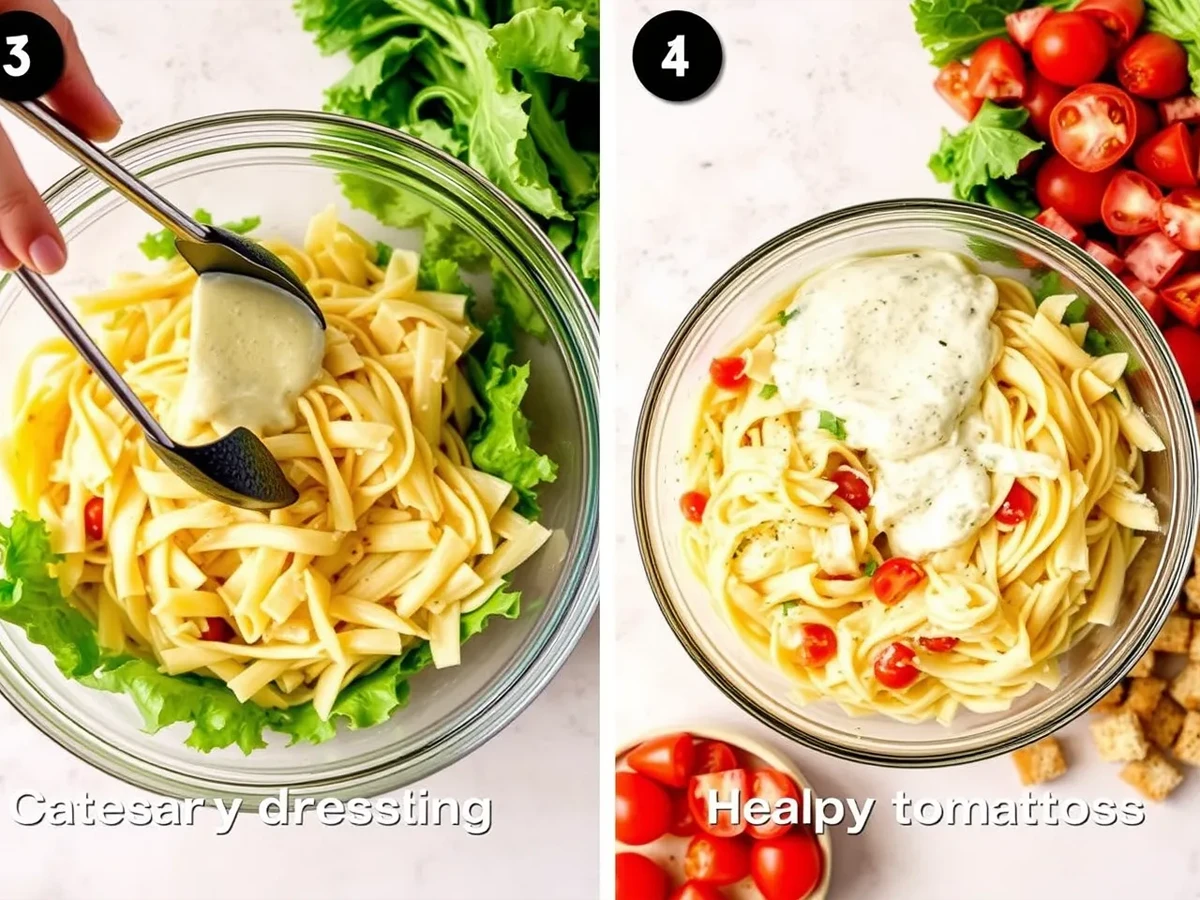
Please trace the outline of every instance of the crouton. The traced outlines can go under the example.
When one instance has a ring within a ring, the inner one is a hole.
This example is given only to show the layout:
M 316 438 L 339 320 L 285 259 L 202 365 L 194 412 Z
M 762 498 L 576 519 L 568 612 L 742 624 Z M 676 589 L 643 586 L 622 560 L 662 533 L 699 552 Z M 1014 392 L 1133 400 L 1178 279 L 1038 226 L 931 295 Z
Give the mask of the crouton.
M 1186 616 L 1172 613 L 1167 619 L 1152 646 L 1153 650 L 1162 652 L 1178 654 L 1187 654 L 1191 639 L 1192 625 L 1191 619 Z
M 1147 677 L 1130 679 L 1127 697 L 1124 707 L 1133 711 L 1143 723 L 1148 722 L 1152 716 L 1160 698 L 1167 687 L 1167 682 L 1163 679 L 1155 677 Z
M 1169 688 L 1171 696 L 1187 710 L 1200 711 L 1200 662 L 1189 662 L 1181 672 L 1172 680 Z
M 1154 674 L 1155 662 L 1155 652 L 1151 650 L 1138 660 L 1133 669 L 1128 673 L 1128 677 L 1134 678 L 1150 676 Z
M 1196 575 L 1188 579 L 1185 583 L 1184 599 L 1186 610 L 1193 615 L 1200 615 L 1200 575 Z M 1197 571 L 1200 572 L 1200 562 L 1197 565 Z
M 1183 778 L 1182 773 L 1155 749 L 1150 752 L 1144 760 L 1130 762 L 1121 770 L 1120 777 L 1148 799 L 1159 802 L 1165 799 L 1179 784 Z
M 1141 722 L 1136 714 L 1130 709 L 1122 709 L 1090 724 L 1091 732 L 1101 758 L 1107 761 L 1131 761 L 1144 759 L 1149 749 Z
M 1124 698 L 1125 691 L 1124 682 L 1119 682 L 1096 703 L 1090 710 L 1094 713 L 1105 713 L 1115 711 L 1121 704 Z
M 1047 737 L 1029 746 L 1013 752 L 1012 757 L 1023 785 L 1029 786 L 1052 780 L 1064 774 L 1068 767 L 1059 742 L 1053 737 Z
M 1188 653 L 1189 659 L 1196 661 L 1200 661 L 1200 627 L 1194 627 Z
M 1170 750 L 1177 738 L 1185 721 L 1186 712 L 1170 696 L 1161 696 L 1149 721 L 1145 728 L 1146 735 L 1153 744 L 1164 750 Z
M 1200 712 L 1187 712 L 1180 731 L 1174 745 L 1174 753 L 1180 761 L 1193 766 L 1200 766 Z

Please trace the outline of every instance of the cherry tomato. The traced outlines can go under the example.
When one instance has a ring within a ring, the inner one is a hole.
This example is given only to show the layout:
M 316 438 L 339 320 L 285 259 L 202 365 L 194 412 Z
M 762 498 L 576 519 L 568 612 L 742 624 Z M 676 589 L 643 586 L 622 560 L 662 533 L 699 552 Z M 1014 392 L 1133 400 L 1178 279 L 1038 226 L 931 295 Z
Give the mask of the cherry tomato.
M 1067 89 L 1054 83 L 1034 70 L 1029 77 L 1025 93 L 1022 100 L 1022 106 L 1029 112 L 1029 123 L 1041 137 L 1049 139 L 1051 135 L 1050 117 L 1054 108 L 1067 94 Z M 1029 158 L 1032 154 L 1021 160 Z
M 1133 145 L 1136 135 L 1136 110 L 1128 94 L 1116 87 L 1102 84 L 1087 84 L 1071 92 L 1057 104 L 1051 115 L 1051 137 L 1055 149 L 1073 165 L 1087 172 L 1099 171 L 1115 164 Z
M 615 864 L 615 900 L 666 900 L 669 888 L 669 881 L 666 872 L 652 860 L 638 853 L 632 852 L 616 853 Z
M 1160 232 L 1155 231 L 1142 236 L 1130 247 L 1125 256 L 1126 266 L 1139 280 L 1152 289 L 1157 289 L 1159 285 L 1173 277 L 1182 267 L 1189 254 Z
M 1123 272 L 1125 268 L 1124 260 L 1119 256 L 1111 246 L 1097 241 L 1087 240 L 1084 245 L 1084 250 L 1106 268 L 1116 274 Z
M 725 900 L 724 895 L 715 886 L 696 881 L 688 881 L 683 884 L 670 896 L 669 900 Z
M 1002 38 L 993 38 L 984 42 L 974 53 L 969 66 L 967 86 L 974 97 L 999 101 L 1022 99 L 1026 85 L 1025 65 L 1021 52 L 1010 42 Z
M 1059 84 L 1072 87 L 1094 81 L 1106 67 L 1109 53 L 1105 31 L 1094 18 L 1073 11 L 1050 16 L 1036 31 L 1030 49 L 1034 65 L 1041 74 Z
M 860 511 L 864 509 L 870 504 L 871 496 L 870 485 L 860 473 L 851 467 L 843 465 L 833 472 L 829 479 L 837 485 L 834 494 L 854 509 Z
M 1090 172 L 1081 171 L 1059 155 L 1052 155 L 1039 169 L 1036 179 L 1036 193 L 1039 204 L 1044 208 L 1053 207 L 1072 223 L 1083 226 L 1094 224 L 1101 220 L 1101 204 L 1104 193 L 1112 177 L 1112 171 Z
M 1200 97 L 1188 96 L 1179 97 L 1160 103 L 1159 107 L 1163 117 L 1164 124 L 1169 125 L 1178 122 L 1193 122 L 1200 121 Z
M 1145 140 L 1134 154 L 1134 162 L 1137 169 L 1158 185 L 1171 188 L 1195 186 L 1197 181 L 1194 144 L 1186 126 L 1181 121 L 1172 124 Z
M 939 636 L 935 637 L 918 637 L 918 643 L 924 649 L 936 653 L 948 652 L 955 648 L 961 640 L 959 638 L 951 636 Z
M 693 770 L 695 755 L 693 738 L 688 733 L 678 733 L 649 740 L 641 744 L 628 754 L 626 761 L 630 768 L 667 786 L 681 788 L 686 786 Z
M 1161 291 L 1163 301 L 1170 311 L 1184 324 L 1192 328 L 1200 327 L 1200 272 L 1193 272 L 1175 278 L 1164 286 Z
M 200 639 L 207 641 L 227 642 L 234 637 L 234 629 L 226 619 L 219 617 L 208 617 L 203 620 L 199 634 Z
M 816 623 L 805 623 L 799 627 L 801 640 L 798 655 L 802 664 L 807 667 L 818 668 L 825 665 L 836 655 L 837 647 L 837 638 L 833 630 L 824 624 Z
M 1029 519 L 1032 514 L 1036 501 L 1035 495 L 1026 488 L 1018 481 L 1014 481 L 1010 490 L 995 514 L 995 519 L 1003 525 L 1014 526 Z
M 94 541 L 104 540 L 104 503 L 101 497 L 95 496 L 88 499 L 84 507 L 83 516 L 85 533 L 87 538 Z
M 1083 0 L 1075 8 L 1076 12 L 1090 16 L 1096 20 L 1106 32 L 1112 45 L 1120 47 L 1128 43 L 1136 33 L 1144 15 L 1144 0 Z
M 1053 13 L 1054 9 L 1048 6 L 1037 6 L 1027 9 L 1021 10 L 1008 14 L 1005 18 L 1006 29 L 1013 42 L 1023 50 L 1029 50 L 1034 36 L 1041 24 Z
M 718 741 L 703 740 L 698 742 L 695 755 L 695 774 L 707 774 L 721 772 L 739 768 L 738 762 L 734 752 L 728 745 Z
M 1044 209 L 1035 217 L 1034 221 L 1053 231 L 1072 243 L 1082 245 L 1085 238 L 1084 233 L 1072 224 L 1053 207 Z
M 636 772 L 617 771 L 616 776 L 616 800 L 615 804 L 616 836 L 621 843 L 632 845 L 642 845 L 653 841 L 664 834 L 671 823 L 672 815 L 670 798 L 666 791 L 652 780 Z
M 672 792 L 672 822 L 667 831 L 673 835 L 689 837 L 697 833 L 699 829 L 691 812 L 687 792 Z
M 689 491 L 682 495 L 680 502 L 681 509 L 686 520 L 693 523 L 698 523 L 702 521 L 703 515 L 708 499 L 707 495 L 698 491 Z
M 1200 333 L 1185 326 L 1177 325 L 1166 329 L 1164 336 L 1182 373 L 1192 401 L 1200 401 Z
M 1160 326 L 1164 324 L 1166 316 L 1166 307 L 1158 293 L 1144 284 L 1131 273 L 1127 272 L 1120 276 L 1120 279 L 1148 313 L 1153 321 Z
M 740 357 L 722 357 L 714 359 L 710 365 L 710 377 L 715 386 L 728 390 L 737 390 L 745 386 L 748 381 L 745 371 L 745 361 Z
M 876 658 L 873 667 L 875 676 L 879 683 L 890 689 L 899 690 L 911 685 L 920 676 L 920 670 L 913 664 L 915 653 L 912 648 L 901 642 L 894 642 L 882 650 Z
M 798 831 L 787 835 L 753 843 L 751 850 L 750 868 L 754 883 L 766 900 L 803 900 L 821 883 L 824 863 L 820 847 L 815 837 L 807 831 Z
M 922 567 L 915 561 L 902 557 L 893 557 L 880 564 L 871 578 L 871 587 L 876 597 L 883 603 L 890 606 L 896 604 L 913 589 L 925 580 L 926 575 Z
M 1137 172 L 1121 169 L 1116 172 L 1106 189 L 1101 203 L 1101 218 L 1108 230 L 1118 235 L 1135 235 L 1147 233 L 1157 228 L 1157 214 L 1162 192 L 1150 179 Z
M 1126 48 L 1117 61 L 1116 70 L 1118 80 L 1127 91 L 1138 96 L 1156 100 L 1171 97 L 1184 89 L 1189 79 L 1187 53 L 1181 45 L 1166 35 L 1150 32 L 1139 37 Z
M 689 806 L 693 818 L 700 831 L 716 837 L 733 837 L 742 833 L 746 827 L 745 818 L 740 816 L 737 823 L 732 822 L 732 814 L 726 810 L 719 810 L 714 817 L 710 816 L 709 799 L 714 790 L 721 804 L 745 801 L 748 782 L 747 770 L 739 768 L 725 771 L 692 776 L 688 790 Z
M 687 879 L 718 885 L 729 885 L 746 877 L 750 871 L 750 850 L 745 841 L 702 834 L 693 837 L 687 849 L 684 861 L 684 872 Z
M 1134 143 L 1135 147 L 1158 130 L 1159 117 L 1154 108 L 1146 101 L 1136 97 L 1131 97 L 1135 111 L 1135 136 Z
M 972 95 L 967 85 L 968 69 L 964 62 L 952 61 L 940 70 L 934 82 L 934 87 L 941 97 L 963 118 L 969 121 L 974 118 L 982 104 L 982 99 Z
M 1158 211 L 1158 223 L 1161 230 L 1175 244 L 1187 250 L 1200 250 L 1200 189 L 1194 188 L 1175 189 L 1161 201 Z
M 771 769 L 765 769 L 754 772 L 751 791 L 751 798 L 765 800 L 773 811 L 784 798 L 789 798 L 799 804 L 799 792 L 793 779 L 786 773 Z M 746 832 L 751 837 L 759 840 L 777 837 L 787 832 L 792 826 L 788 823 L 778 823 L 770 821 L 763 825 L 747 824 Z

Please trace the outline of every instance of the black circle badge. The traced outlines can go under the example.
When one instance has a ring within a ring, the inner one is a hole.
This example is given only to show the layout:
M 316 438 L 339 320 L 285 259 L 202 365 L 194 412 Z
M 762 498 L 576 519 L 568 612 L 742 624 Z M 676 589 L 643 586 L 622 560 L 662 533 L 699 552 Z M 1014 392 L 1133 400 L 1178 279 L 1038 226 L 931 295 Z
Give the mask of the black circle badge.
M 646 89 L 661 99 L 673 102 L 688 102 L 705 94 L 717 81 L 723 65 L 723 50 L 717 33 L 705 19 L 693 12 L 674 10 L 655 15 L 641 28 L 634 42 L 633 61 L 636 75 Z
M 64 51 L 62 41 L 50 23 L 40 16 L 27 11 L 18 10 L 0 14 L 0 99 L 11 101 L 24 101 L 36 99 L 50 91 L 58 81 L 64 69 Z

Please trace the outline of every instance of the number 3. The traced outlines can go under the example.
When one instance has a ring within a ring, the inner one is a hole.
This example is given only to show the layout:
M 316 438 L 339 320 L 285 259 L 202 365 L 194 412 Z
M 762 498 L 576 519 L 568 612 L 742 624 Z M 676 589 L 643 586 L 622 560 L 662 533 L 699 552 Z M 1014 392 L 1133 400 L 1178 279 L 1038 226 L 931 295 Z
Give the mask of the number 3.
M 23 76 L 31 69 L 31 60 L 25 49 L 28 42 L 28 35 L 9 36 L 6 41 L 10 48 L 12 57 L 18 61 L 16 65 L 7 62 L 2 68 L 5 73 L 14 78 Z
M 684 54 L 685 36 L 681 34 L 677 36 L 667 44 L 669 50 L 660 67 L 664 69 L 674 70 L 676 77 L 683 77 L 690 64 L 685 58 Z

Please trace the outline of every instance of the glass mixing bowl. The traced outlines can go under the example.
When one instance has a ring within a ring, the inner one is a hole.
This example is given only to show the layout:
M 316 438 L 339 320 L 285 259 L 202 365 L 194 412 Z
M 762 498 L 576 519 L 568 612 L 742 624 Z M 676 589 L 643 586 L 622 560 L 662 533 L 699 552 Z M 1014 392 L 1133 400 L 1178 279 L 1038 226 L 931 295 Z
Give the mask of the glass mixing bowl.
M 539 309 L 551 334 L 543 344 L 529 339 L 517 351 L 533 365 L 525 408 L 534 424 L 533 443 L 559 463 L 558 480 L 538 492 L 545 523 L 555 534 L 545 547 L 514 574 L 525 599 L 519 620 L 495 622 L 465 646 L 462 666 L 414 676 L 409 703 L 383 725 L 358 731 L 342 728 L 337 738 L 322 745 L 285 747 L 285 737 L 271 734 L 271 746 L 245 757 L 235 748 L 204 755 L 183 745 L 188 730 L 178 725 L 152 736 L 141 732 L 141 719 L 129 699 L 84 688 L 61 677 L 46 651 L 27 642 L 18 629 L 0 627 L 0 692 L 43 732 L 79 757 L 128 782 L 169 795 L 242 797 L 249 806 L 287 785 L 293 794 L 351 797 L 384 792 L 428 776 L 474 750 L 514 719 L 549 681 L 578 641 L 597 603 L 596 543 L 598 456 L 597 387 L 598 328 L 595 311 L 559 254 L 530 219 L 490 184 L 459 162 L 398 132 L 335 116 L 304 112 L 265 111 L 222 115 L 174 125 L 128 142 L 114 151 L 115 156 L 186 211 L 203 207 L 219 222 L 256 214 L 264 220 L 256 233 L 280 235 L 300 244 L 309 217 L 334 202 L 342 219 L 370 238 L 417 249 L 421 233 L 390 228 L 349 204 L 342 190 L 347 177 L 389 201 L 395 211 L 432 207 L 471 235 Z M 110 274 L 147 265 L 136 244 L 158 224 L 80 169 L 53 186 L 45 196 L 69 243 L 70 266 L 51 281 L 63 296 L 104 287 Z M 10 390 L 20 363 L 32 343 L 55 332 L 47 317 L 11 276 L 0 282 L 0 415 L 11 421 Z M 6 485 L 0 508 L 6 522 L 14 506 Z
M 1197 525 L 1198 447 L 1193 410 L 1179 372 L 1157 327 L 1119 280 L 1080 249 L 1022 217 L 954 201 L 900 200 L 852 207 L 805 223 L 759 247 L 731 268 L 693 307 L 669 342 L 649 384 L 634 444 L 633 498 L 636 527 L 643 563 L 663 614 L 688 653 L 713 682 L 744 709 L 786 737 L 817 750 L 854 761 L 909 767 L 926 767 L 967 762 L 1007 752 L 1045 736 L 1066 724 L 1111 689 L 1148 649 L 1178 595 L 1189 566 Z M 987 714 L 960 712 L 951 725 L 902 723 L 882 716 L 851 717 L 829 701 L 800 706 L 786 677 L 744 645 L 727 625 L 709 595 L 688 569 L 680 542 L 684 442 L 691 433 L 698 387 L 708 376 L 708 363 L 758 318 L 765 307 L 814 271 L 851 256 L 921 248 L 947 249 L 975 259 L 983 272 L 1028 280 L 1054 271 L 1064 280 L 1063 290 L 1090 298 L 1089 322 L 1123 342 L 1140 365 L 1128 380 L 1131 391 L 1168 447 L 1163 453 L 1146 455 L 1146 487 L 1164 522 L 1162 533 L 1151 536 L 1128 575 L 1119 620 L 1111 627 L 1094 629 L 1066 656 L 1063 681 L 1054 692 L 1036 688 L 1003 712 Z

